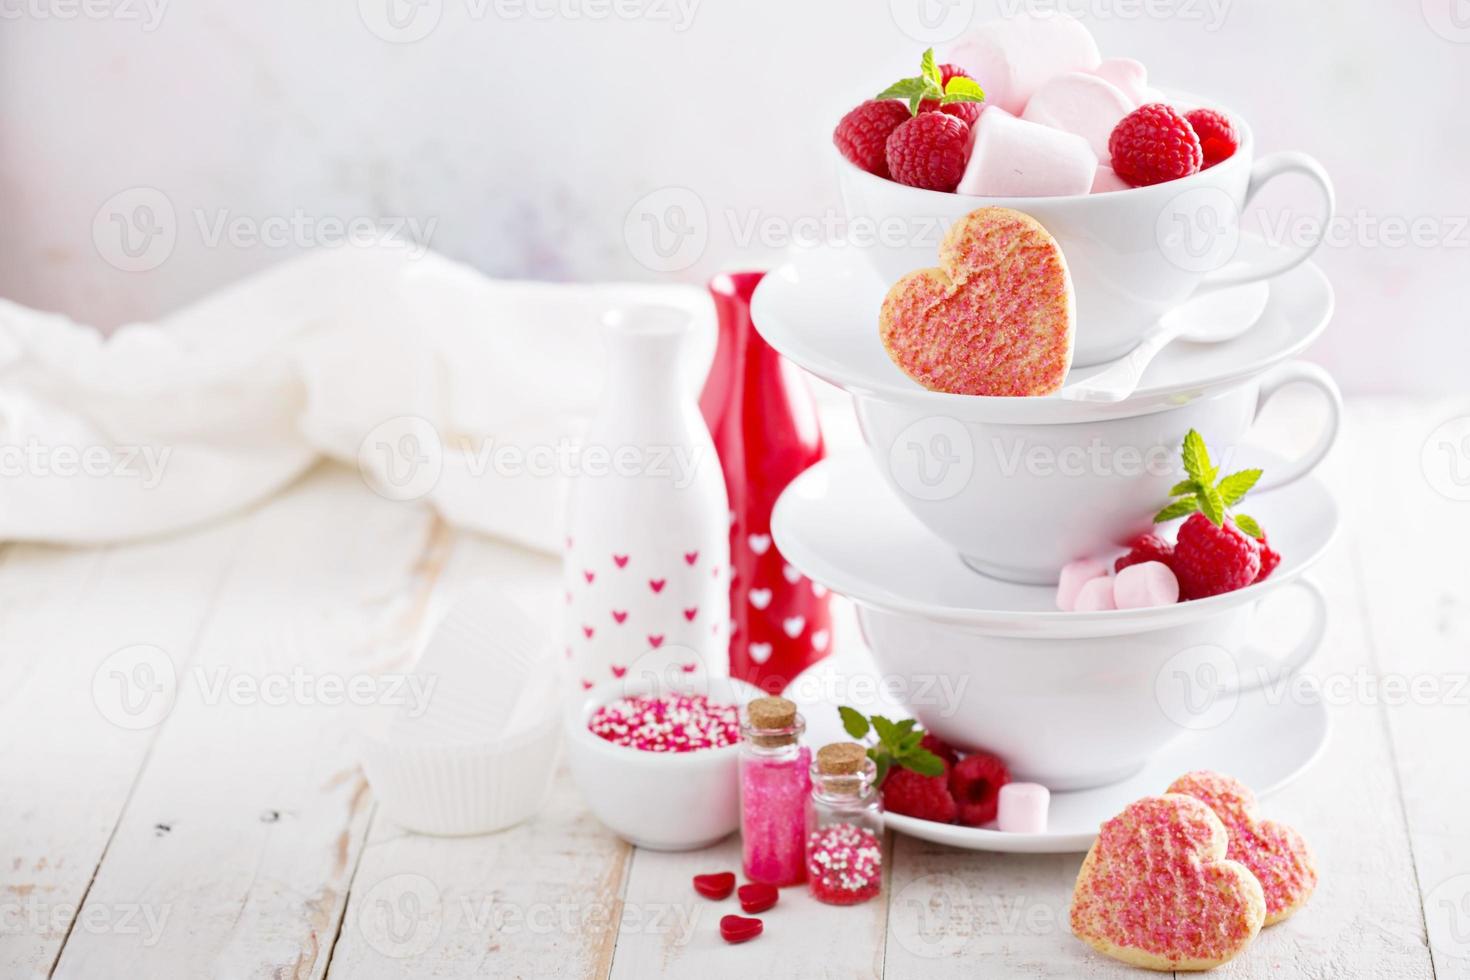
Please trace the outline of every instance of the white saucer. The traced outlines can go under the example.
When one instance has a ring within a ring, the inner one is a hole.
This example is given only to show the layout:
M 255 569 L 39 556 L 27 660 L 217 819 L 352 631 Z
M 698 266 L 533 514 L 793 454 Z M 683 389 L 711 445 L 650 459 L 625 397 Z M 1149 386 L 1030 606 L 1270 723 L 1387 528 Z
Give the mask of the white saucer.
M 1101 823 L 1120 812 L 1127 804 L 1143 796 L 1162 793 L 1175 778 L 1191 770 L 1208 769 L 1235 776 L 1263 797 L 1278 790 L 1306 770 L 1322 752 L 1330 735 L 1330 716 L 1321 700 L 1281 698 L 1273 704 L 1264 691 L 1241 695 L 1230 719 L 1214 729 L 1185 734 L 1161 750 L 1138 773 L 1123 781 L 1094 789 L 1052 794 L 1047 832 L 1039 834 L 1004 833 L 997 830 L 936 823 L 891 813 L 885 815 L 886 826 L 914 837 L 971 850 L 1024 853 L 1070 853 L 1088 850 Z
M 1268 580 L 1233 592 L 1170 606 L 1085 613 L 1058 611 L 1053 587 L 1010 583 L 972 571 L 949 545 L 937 538 L 894 496 L 867 455 L 853 455 L 819 462 L 791 483 L 776 504 L 771 523 L 774 538 L 785 559 L 815 582 L 862 605 L 942 623 L 979 627 L 993 635 L 1034 636 L 1116 636 L 1196 620 L 1205 615 L 1253 602 L 1299 578 L 1320 557 L 1335 535 L 1339 520 L 1336 502 L 1321 483 L 1310 477 L 1249 498 L 1247 511 L 1261 523 L 1283 560 Z M 1241 448 L 1238 465 L 1272 468 L 1274 456 Z
M 855 395 L 923 404 L 934 412 L 989 422 L 1060 423 L 1139 415 L 1155 407 L 1172 406 L 1260 372 L 1301 352 L 1319 336 L 1333 313 L 1333 291 L 1317 266 L 1308 262 L 1270 282 L 1270 300 L 1254 326 L 1236 340 L 1218 344 L 1172 343 L 1152 361 L 1133 396 L 1118 402 L 1086 402 L 1051 396 L 1024 398 L 981 397 L 930 392 L 906 376 L 888 357 L 878 337 L 878 313 L 886 290 L 884 284 L 860 253 L 827 245 L 807 251 L 764 277 L 752 300 L 753 323 L 766 341 L 792 362 Z M 1110 365 L 1073 369 L 1066 382 L 1081 382 Z M 1251 289 L 1237 291 L 1242 305 L 1252 303 Z M 1243 235 L 1242 247 L 1253 244 Z

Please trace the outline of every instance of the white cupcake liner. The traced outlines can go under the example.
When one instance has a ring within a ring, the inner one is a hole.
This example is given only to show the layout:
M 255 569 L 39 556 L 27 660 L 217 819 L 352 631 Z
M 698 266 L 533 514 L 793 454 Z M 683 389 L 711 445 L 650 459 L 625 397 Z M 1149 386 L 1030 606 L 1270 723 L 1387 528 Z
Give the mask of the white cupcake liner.
M 464 590 L 432 632 L 414 673 L 433 683 L 425 709 L 414 715 L 400 709 L 374 717 L 375 728 L 360 739 L 362 765 L 383 814 L 408 830 L 434 835 L 470 835 L 499 831 L 532 817 L 545 804 L 558 763 L 561 732 L 554 694 L 556 669 L 545 637 L 523 611 L 492 586 L 476 585 Z
M 382 811 L 390 819 L 409 830 L 432 835 L 457 836 L 490 833 L 511 827 L 537 814 L 547 801 L 559 762 L 562 727 L 553 711 L 534 727 L 489 745 L 403 745 L 366 737 L 362 745 L 362 765 Z

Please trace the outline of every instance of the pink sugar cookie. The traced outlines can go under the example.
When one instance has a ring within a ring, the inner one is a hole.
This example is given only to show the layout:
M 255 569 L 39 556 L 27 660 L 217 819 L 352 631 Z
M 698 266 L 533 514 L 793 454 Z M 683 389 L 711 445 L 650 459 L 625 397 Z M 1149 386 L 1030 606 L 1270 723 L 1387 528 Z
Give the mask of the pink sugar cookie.
M 1273 925 L 1289 917 L 1310 899 L 1318 879 L 1314 858 L 1305 841 L 1296 830 L 1278 822 L 1260 819 L 1257 803 L 1251 790 L 1234 778 L 1209 771 L 1195 771 L 1176 779 L 1167 792 L 1187 795 L 1203 801 L 1223 821 L 1229 835 L 1228 857 L 1248 867 L 1261 884 L 1266 904 L 1266 925 Z
M 951 226 L 939 248 L 939 266 L 908 273 L 889 290 L 880 313 L 880 337 L 892 361 L 910 377 L 931 391 L 992 396 L 1029 396 L 1050 394 L 1060 388 L 1071 364 L 1075 331 L 1075 308 L 1072 283 L 1061 249 L 1043 226 L 1028 215 L 1008 208 L 984 207 L 970 213 Z
M 1203 802 L 1188 795 L 1171 794 L 1141 798 L 1103 825 L 1077 876 L 1070 916 L 1072 932 L 1099 952 L 1132 965 L 1157 970 L 1205 970 L 1225 963 L 1245 949 L 1258 933 L 1266 915 L 1261 886 L 1244 865 L 1226 858 L 1229 838 L 1224 824 Z

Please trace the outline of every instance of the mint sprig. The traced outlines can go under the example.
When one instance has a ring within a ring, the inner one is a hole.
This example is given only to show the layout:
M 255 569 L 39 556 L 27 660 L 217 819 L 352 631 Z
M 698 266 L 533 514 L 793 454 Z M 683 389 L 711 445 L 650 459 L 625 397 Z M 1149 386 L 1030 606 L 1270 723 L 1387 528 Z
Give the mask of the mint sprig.
M 907 102 L 912 117 L 918 115 L 921 104 L 927 100 L 934 100 L 943 105 L 965 102 L 982 102 L 985 97 L 984 91 L 974 79 L 956 75 L 945 85 L 933 48 L 929 48 L 922 55 L 920 75 L 914 77 L 902 79 L 880 92 L 875 99 L 899 99 Z
M 881 715 L 866 716 L 850 707 L 842 706 L 838 710 L 845 730 L 850 737 L 867 745 L 867 754 L 877 767 L 876 784 L 880 786 L 893 766 L 897 765 L 924 776 L 939 776 L 944 774 L 944 761 L 920 745 L 925 733 L 912 718 L 895 722 Z M 869 741 L 870 733 L 876 741 Z
M 1244 533 L 1259 540 L 1263 534 L 1260 525 L 1246 514 L 1231 514 L 1230 509 L 1242 500 L 1263 475 L 1261 469 L 1245 469 L 1218 479 L 1218 468 L 1212 463 L 1205 441 L 1196 430 L 1191 429 L 1185 436 L 1181 454 L 1187 479 L 1176 483 L 1168 493 L 1175 498 L 1154 516 L 1154 523 L 1165 523 L 1199 511 L 1216 526 L 1222 526 L 1227 517 Z

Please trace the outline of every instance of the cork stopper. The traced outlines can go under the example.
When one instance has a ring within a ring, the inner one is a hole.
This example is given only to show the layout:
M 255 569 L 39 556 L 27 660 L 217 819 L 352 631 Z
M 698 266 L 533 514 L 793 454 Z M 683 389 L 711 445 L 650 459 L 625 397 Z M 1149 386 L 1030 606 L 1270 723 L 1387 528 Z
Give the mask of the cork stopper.
M 772 696 L 754 699 L 748 704 L 746 710 L 750 731 L 750 739 L 756 746 L 771 747 L 794 744 L 799 736 L 799 719 L 796 704 L 784 698 Z
M 816 757 L 818 771 L 824 775 L 856 775 L 861 772 L 867 760 L 866 752 L 861 745 L 850 742 L 840 742 L 826 745 L 819 750 Z

